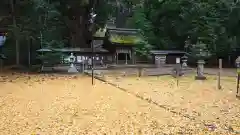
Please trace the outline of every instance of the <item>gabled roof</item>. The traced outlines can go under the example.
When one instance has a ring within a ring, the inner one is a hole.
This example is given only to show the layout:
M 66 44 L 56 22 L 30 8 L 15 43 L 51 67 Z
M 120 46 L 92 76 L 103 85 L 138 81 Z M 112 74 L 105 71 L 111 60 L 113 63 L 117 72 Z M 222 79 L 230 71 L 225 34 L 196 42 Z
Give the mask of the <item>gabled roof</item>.
M 106 34 L 108 38 L 108 40 L 112 43 L 116 45 L 134 45 L 140 41 L 141 39 L 139 34 L 139 30 L 137 29 L 120 28 L 107 28 L 107 32 Z

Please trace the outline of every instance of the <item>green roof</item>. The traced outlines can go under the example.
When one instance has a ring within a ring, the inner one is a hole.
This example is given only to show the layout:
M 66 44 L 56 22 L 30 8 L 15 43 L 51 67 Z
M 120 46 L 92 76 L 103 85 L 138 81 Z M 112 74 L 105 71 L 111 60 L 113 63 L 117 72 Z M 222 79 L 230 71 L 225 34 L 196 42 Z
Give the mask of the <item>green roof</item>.
M 141 38 L 137 36 L 129 35 L 130 36 L 125 35 L 121 35 L 113 34 L 115 35 L 110 35 L 109 40 L 113 43 L 128 44 L 136 44 L 141 41 Z
M 107 33 L 112 34 L 128 35 L 138 35 L 139 33 L 139 29 L 134 29 L 120 28 L 107 28 Z
M 140 35 L 139 34 L 139 30 L 137 29 L 133 29 L 117 28 L 109 28 L 108 27 L 107 32 L 109 39 L 109 41 L 113 43 L 126 44 L 130 45 L 131 43 L 132 45 L 136 44 L 141 41 Z

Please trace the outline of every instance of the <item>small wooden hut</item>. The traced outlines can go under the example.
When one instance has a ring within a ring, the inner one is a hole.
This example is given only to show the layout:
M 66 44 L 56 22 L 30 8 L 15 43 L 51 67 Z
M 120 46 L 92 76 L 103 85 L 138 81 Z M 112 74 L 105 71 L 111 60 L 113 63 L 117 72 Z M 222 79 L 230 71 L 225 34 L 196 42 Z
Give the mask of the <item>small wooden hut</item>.
M 176 58 L 180 58 L 184 56 L 186 53 L 187 52 L 176 50 L 154 50 L 150 51 L 150 52 L 153 58 L 153 63 L 157 65 L 166 64 L 175 64 L 176 62 Z

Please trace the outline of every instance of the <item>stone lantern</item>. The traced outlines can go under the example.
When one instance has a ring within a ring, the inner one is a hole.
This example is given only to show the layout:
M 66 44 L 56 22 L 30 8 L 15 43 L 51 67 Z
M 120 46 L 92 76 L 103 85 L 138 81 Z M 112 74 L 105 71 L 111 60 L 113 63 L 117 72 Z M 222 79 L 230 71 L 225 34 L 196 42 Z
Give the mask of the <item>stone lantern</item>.
M 68 73 L 78 73 L 78 72 L 74 64 L 74 63 L 76 59 L 76 58 L 73 54 L 72 52 L 69 58 L 70 66 L 69 70 L 68 68 Z
M 197 76 L 195 76 L 195 79 L 198 80 L 205 80 L 206 78 L 204 75 L 204 67 L 205 61 L 203 60 L 198 60 L 197 63 L 198 64 L 197 71 Z
M 188 57 L 185 55 L 182 57 L 182 68 L 187 68 L 188 67 L 187 62 Z
M 198 41 L 198 43 L 193 47 L 192 54 L 195 55 L 196 59 L 197 57 L 197 75 L 195 77 L 196 80 L 204 80 L 207 78 L 204 75 L 204 69 L 205 59 L 211 56 L 211 55 L 206 46 L 206 44 L 202 43 L 204 42 Z

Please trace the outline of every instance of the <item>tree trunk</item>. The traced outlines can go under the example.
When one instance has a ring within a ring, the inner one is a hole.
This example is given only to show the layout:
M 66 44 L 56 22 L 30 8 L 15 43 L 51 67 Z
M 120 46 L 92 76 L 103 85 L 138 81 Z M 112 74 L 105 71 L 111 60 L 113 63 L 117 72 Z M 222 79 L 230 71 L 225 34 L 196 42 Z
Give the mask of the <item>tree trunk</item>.
M 30 68 L 31 64 L 31 44 L 32 42 L 31 41 L 33 40 L 28 38 L 28 65 Z
M 78 27 L 73 35 L 73 42 L 72 47 L 73 47 L 88 48 L 89 46 L 86 42 L 86 40 L 84 36 L 84 32 L 83 29 L 79 28 Z
M 116 12 L 117 13 L 116 16 L 116 27 L 118 28 L 122 28 L 126 27 L 127 19 L 128 17 L 131 13 L 130 9 L 127 7 L 126 6 L 126 5 L 118 0 L 116 0 L 117 7 Z
M 70 29 L 71 41 L 71 47 L 72 47 L 89 48 L 90 46 L 87 41 L 89 34 L 87 30 L 86 24 L 86 20 L 82 19 L 83 17 L 79 16 L 81 17 L 79 17 L 74 20 L 71 20 L 67 18 L 66 17 L 66 21 L 68 25 L 69 31 Z
M 124 12 L 124 7 L 122 5 L 118 5 L 117 9 L 116 22 L 116 27 L 119 28 L 124 28 L 126 23 L 126 16 Z
M 20 57 L 19 46 L 19 42 L 17 32 L 16 33 L 17 25 L 15 13 L 14 0 L 9 1 L 11 2 L 11 7 L 12 15 L 14 30 L 15 43 L 16 53 L 16 65 L 19 66 L 20 64 Z
M 15 44 L 16 42 L 16 65 L 19 66 L 20 64 L 20 57 L 19 46 L 19 42 L 17 38 Z

